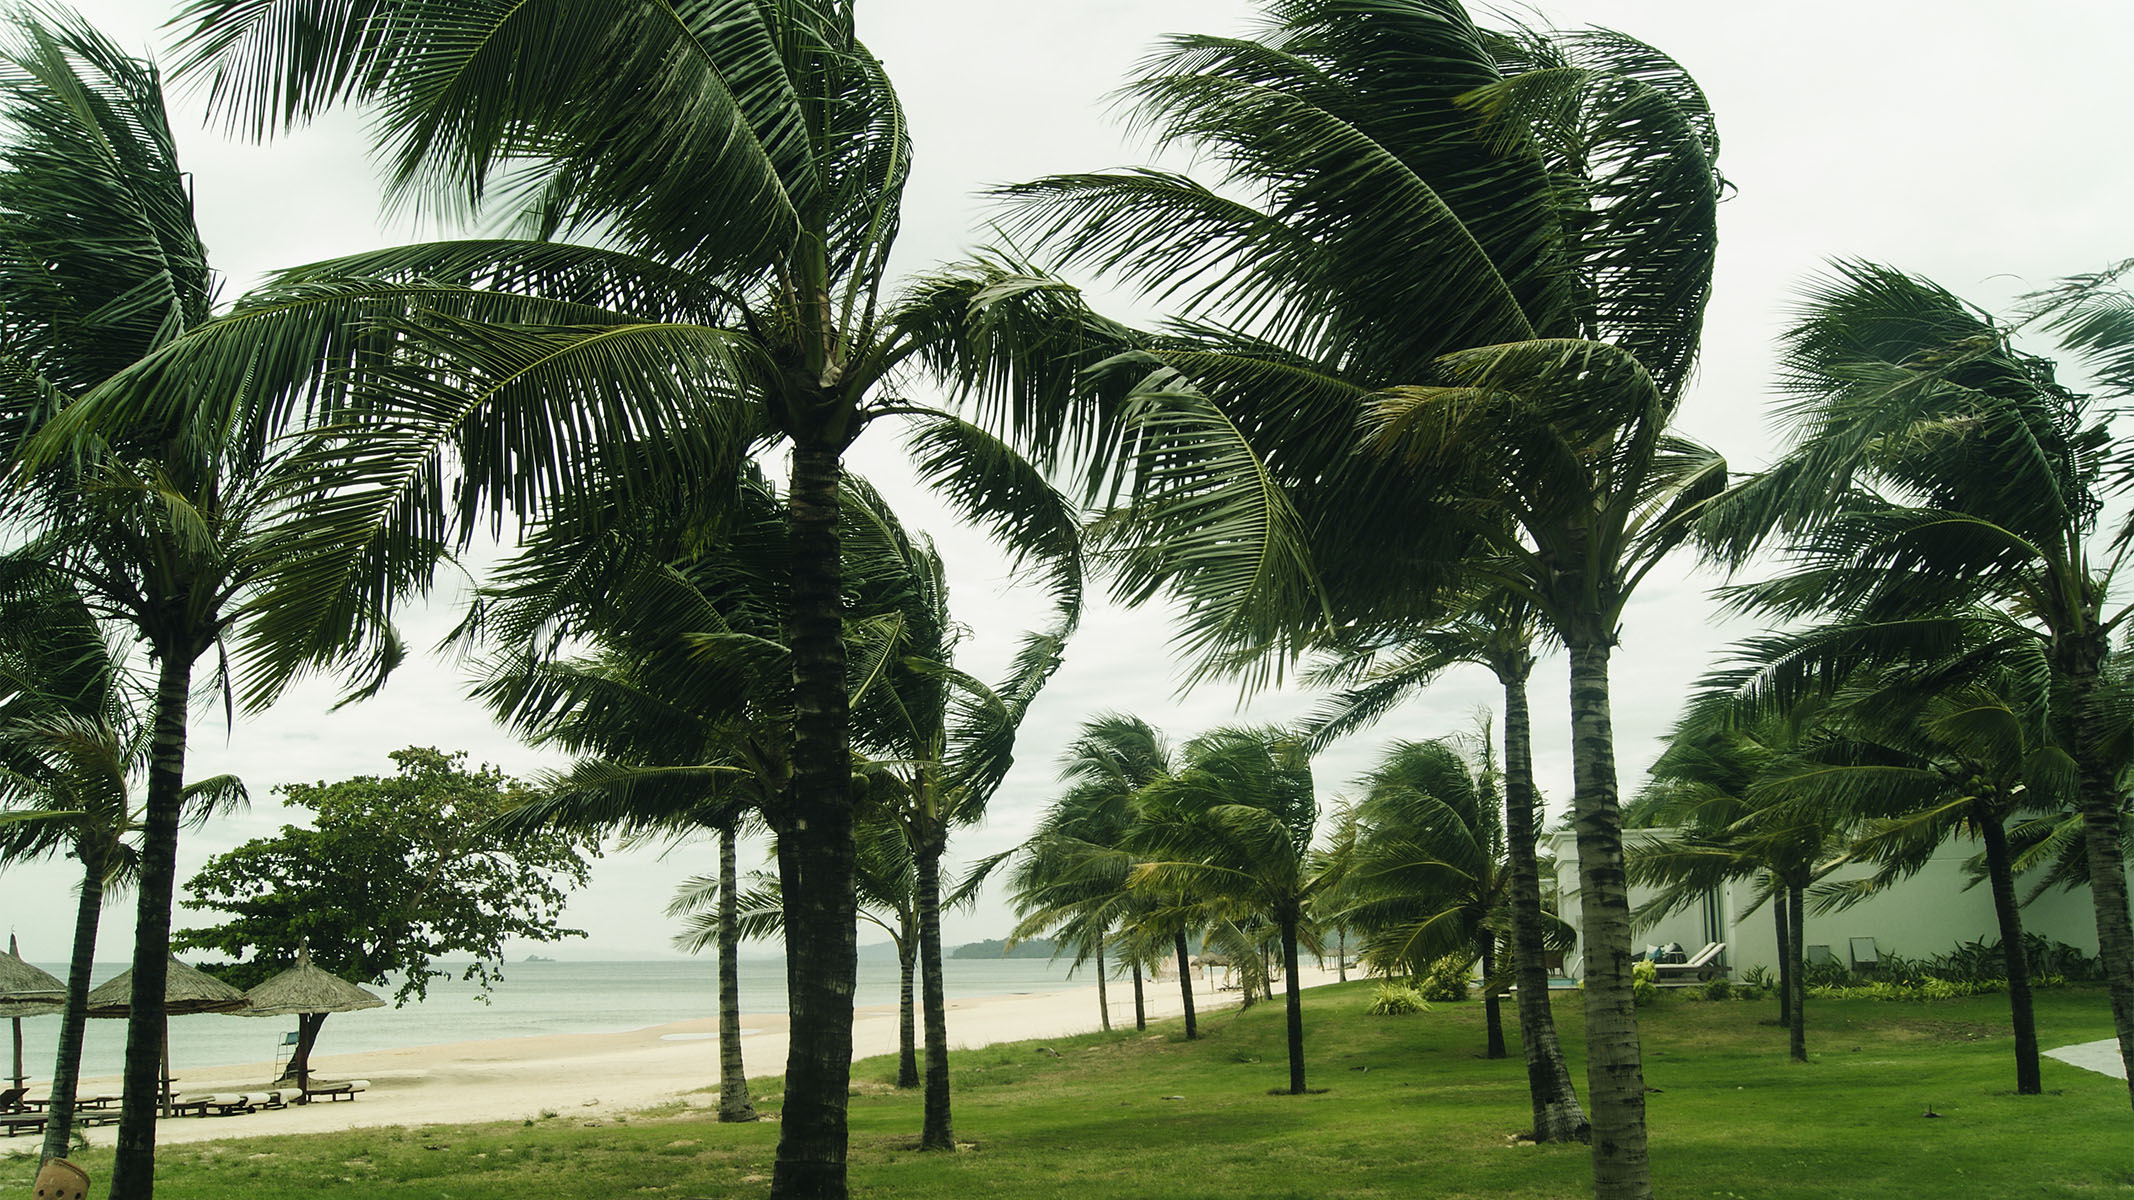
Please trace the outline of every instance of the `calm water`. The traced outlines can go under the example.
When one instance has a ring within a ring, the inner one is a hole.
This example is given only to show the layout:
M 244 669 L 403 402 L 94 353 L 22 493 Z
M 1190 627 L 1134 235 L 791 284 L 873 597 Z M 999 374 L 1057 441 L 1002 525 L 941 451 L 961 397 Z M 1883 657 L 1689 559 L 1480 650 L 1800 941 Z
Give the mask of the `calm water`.
M 485 1006 L 476 999 L 477 987 L 456 979 L 432 980 L 428 1001 L 330 1016 L 322 1029 L 317 1053 L 327 1056 L 417 1045 L 554 1034 L 614 1032 L 717 1016 L 717 980 L 715 959 L 677 961 L 510 963 Z M 193 1014 L 170 1019 L 170 1052 L 173 1070 L 270 1060 L 284 1032 L 295 1028 L 295 1019 Z M 947 994 L 962 997 L 1048 991 L 1095 981 L 1086 972 L 1069 981 L 1065 967 L 1041 959 L 949 960 L 943 965 Z M 785 1012 L 784 967 L 778 959 L 741 963 L 740 984 L 743 1013 Z M 91 1019 L 86 1030 L 83 1077 L 118 1075 L 123 1055 L 124 1021 Z M 49 1079 L 59 1021 L 58 1016 L 22 1019 L 24 1069 L 32 1080 Z M 860 963 L 856 1003 L 862 1006 L 896 1003 L 899 983 L 895 963 Z M 93 980 L 99 983 L 123 970 L 125 963 L 99 964 Z M 0 1027 L 0 1056 L 11 1052 L 9 1033 Z M 65 964 L 38 964 L 64 978 Z M 0 1058 L 0 1074 L 12 1073 Z

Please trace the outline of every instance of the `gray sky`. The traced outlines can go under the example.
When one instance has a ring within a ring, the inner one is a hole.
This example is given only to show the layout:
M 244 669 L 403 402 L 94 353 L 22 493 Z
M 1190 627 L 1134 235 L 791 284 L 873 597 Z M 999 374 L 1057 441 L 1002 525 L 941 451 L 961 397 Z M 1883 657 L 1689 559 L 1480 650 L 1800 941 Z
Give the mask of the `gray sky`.
M 1721 210 L 1722 254 L 1700 373 L 1679 425 L 1748 470 L 1768 459 L 1771 346 L 1799 283 L 1832 256 L 1880 260 L 1922 274 L 1996 311 L 2030 288 L 2134 253 L 2121 232 L 2134 162 L 2114 148 L 2134 94 L 2120 56 L 2134 31 L 2134 9 L 2111 0 L 2048 0 L 2014 11 L 1975 0 L 1860 0 L 1758 6 L 1694 0 L 1562 0 L 1523 9 L 1559 26 L 1604 25 L 1640 37 L 1680 59 L 1708 91 L 1722 133 L 1721 167 L 1739 191 Z M 916 141 L 917 168 L 906 193 L 899 267 L 908 273 L 957 256 L 984 238 L 985 185 L 1146 161 L 1110 117 L 1105 97 L 1165 32 L 1243 32 L 1254 7 L 1234 0 L 876 0 L 861 7 L 864 33 L 899 85 Z M 234 771 L 252 786 L 252 811 L 185 838 L 181 880 L 212 854 L 283 823 L 273 785 L 388 772 L 387 752 L 412 743 L 460 750 L 518 773 L 557 764 L 515 743 L 464 699 L 458 664 L 429 659 L 411 663 L 378 700 L 333 714 L 329 688 L 297 688 L 273 710 L 224 729 L 218 706 L 197 715 L 189 777 Z M 381 215 L 360 116 L 345 113 L 265 148 L 228 142 L 203 125 L 196 97 L 177 98 L 184 161 L 195 177 L 199 220 L 229 299 L 270 268 L 452 231 L 423 230 Z M 1109 708 L 1139 713 L 1180 741 L 1218 722 L 1294 717 L 1312 700 L 1290 692 L 1259 696 L 1241 714 L 1235 689 L 1217 684 L 1180 696 L 1163 613 L 1097 608 L 1025 726 L 1016 767 L 984 826 L 961 834 L 952 852 L 972 859 L 1018 843 L 1054 794 L 1057 753 L 1086 715 Z M 1615 664 L 1615 715 L 1624 794 L 1632 794 L 1689 684 L 1740 630 L 1715 627 L 1708 578 L 1684 565 L 1655 572 L 1628 614 Z M 891 490 L 907 523 L 933 533 L 950 565 L 952 608 L 973 631 L 960 663 L 992 679 L 1040 607 L 1006 578 L 998 555 L 901 480 L 897 431 L 883 426 L 865 436 L 850 462 Z M 712 867 L 709 845 L 685 845 L 662 858 L 643 851 L 607 856 L 568 916 L 593 936 L 542 952 L 585 959 L 668 955 L 663 905 L 677 880 Z M 1463 733 L 1496 692 L 1486 673 L 1455 674 L 1408 710 L 1323 755 L 1316 766 L 1322 798 L 1337 795 L 1389 739 Z M 33 959 L 64 957 L 72 863 L 11 870 L 0 882 L 0 903 Z M 1563 661 L 1545 661 L 1533 680 L 1538 774 L 1559 807 L 1570 795 Z M 167 9 L 148 0 L 99 0 L 84 11 L 128 48 L 150 49 Z M 1004 934 L 1012 919 L 996 896 L 946 921 L 950 942 Z M 108 913 L 99 958 L 129 955 L 131 896 Z M 411 645 L 430 645 L 452 617 L 446 597 L 407 623 Z

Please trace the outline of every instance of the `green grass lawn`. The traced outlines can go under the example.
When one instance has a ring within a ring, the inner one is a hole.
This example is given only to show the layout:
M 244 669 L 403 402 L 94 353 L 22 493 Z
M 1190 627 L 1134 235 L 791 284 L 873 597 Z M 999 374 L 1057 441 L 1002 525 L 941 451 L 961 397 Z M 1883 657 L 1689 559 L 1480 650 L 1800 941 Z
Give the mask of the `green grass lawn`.
M 1365 1015 L 1369 984 L 1306 993 L 1309 1096 L 1269 1094 L 1286 1083 L 1279 1004 L 1202 1018 L 1200 1041 L 1182 1042 L 1178 1025 L 976 1050 L 953 1056 L 959 1154 L 918 1154 L 919 1098 L 892 1090 L 893 1060 L 869 1060 L 856 1067 L 851 1116 L 853 1192 L 876 1197 L 1107 1198 L 1568 1197 L 1589 1191 L 1585 1148 L 1515 1144 L 1528 1112 L 1522 1059 L 1483 1060 L 1480 1004 L 1440 1004 L 1427 1014 L 1390 1018 Z M 1663 1197 L 1956 1197 L 1962 1200 L 2134 1194 L 2134 1117 L 2122 1082 L 2046 1060 L 2044 1096 L 2015 1097 L 2003 996 L 1928 1003 L 1810 1001 L 1810 1063 L 1789 1063 L 1773 1002 L 1699 1002 L 1673 994 L 1643 1013 L 1655 1184 Z M 168 1147 L 159 1154 L 159 1194 L 186 1200 L 430 1196 L 466 1200 L 621 1196 L 722 1197 L 767 1191 L 777 1126 L 719 1126 L 706 1117 L 647 1114 L 622 1121 L 553 1120 L 246 1139 Z M 2049 1047 L 2111 1035 L 2106 995 L 2097 988 L 2040 993 L 2040 1041 Z M 1582 1037 L 1576 996 L 1558 997 L 1558 1023 L 1574 1055 Z M 0 1162 L 0 1188 L 28 1187 L 35 1157 Z M 83 1158 L 102 1191 L 111 1155 L 101 1150 Z M 775 1109 L 775 1083 L 756 1081 L 759 1108 Z

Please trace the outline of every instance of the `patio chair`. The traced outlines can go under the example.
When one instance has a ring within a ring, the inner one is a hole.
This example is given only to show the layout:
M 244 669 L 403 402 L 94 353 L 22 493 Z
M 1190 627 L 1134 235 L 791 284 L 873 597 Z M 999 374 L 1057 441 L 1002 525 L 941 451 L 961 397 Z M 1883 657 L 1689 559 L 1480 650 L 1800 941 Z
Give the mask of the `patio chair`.
M 1656 983 L 1705 981 L 1726 973 L 1728 968 L 1719 961 L 1725 947 L 1724 942 L 1711 942 L 1683 963 L 1654 963 Z

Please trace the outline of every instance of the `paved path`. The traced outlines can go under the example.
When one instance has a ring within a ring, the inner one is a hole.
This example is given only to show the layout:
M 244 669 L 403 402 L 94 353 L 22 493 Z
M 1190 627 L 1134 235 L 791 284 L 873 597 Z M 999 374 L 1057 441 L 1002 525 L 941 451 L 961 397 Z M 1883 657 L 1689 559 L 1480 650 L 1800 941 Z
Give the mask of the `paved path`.
M 2078 1067 L 2121 1079 L 2126 1079 L 2126 1072 L 2116 1039 L 2106 1039 L 2093 1042 L 2065 1046 L 2045 1051 L 2045 1055 Z

